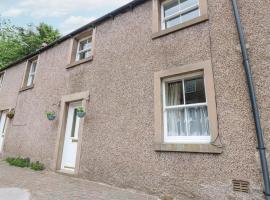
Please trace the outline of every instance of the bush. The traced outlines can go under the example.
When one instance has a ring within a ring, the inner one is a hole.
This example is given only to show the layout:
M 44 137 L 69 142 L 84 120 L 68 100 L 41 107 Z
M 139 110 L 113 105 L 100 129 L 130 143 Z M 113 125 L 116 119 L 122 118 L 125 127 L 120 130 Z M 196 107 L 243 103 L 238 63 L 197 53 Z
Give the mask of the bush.
M 41 171 L 45 169 L 45 168 L 44 164 L 40 163 L 39 161 L 30 163 L 30 158 L 23 158 L 19 157 L 15 158 L 8 157 L 7 159 L 6 157 L 6 161 L 12 166 L 15 166 L 23 168 L 27 167 L 28 169 L 29 167 L 33 170 L 37 171 Z
M 36 171 L 41 171 L 45 169 L 44 164 L 43 164 L 38 161 L 36 162 L 32 162 L 30 168 Z
M 30 165 L 30 159 L 28 158 L 22 158 L 18 157 L 16 158 L 7 158 L 6 160 L 10 165 L 19 167 L 23 168 L 31 166 Z

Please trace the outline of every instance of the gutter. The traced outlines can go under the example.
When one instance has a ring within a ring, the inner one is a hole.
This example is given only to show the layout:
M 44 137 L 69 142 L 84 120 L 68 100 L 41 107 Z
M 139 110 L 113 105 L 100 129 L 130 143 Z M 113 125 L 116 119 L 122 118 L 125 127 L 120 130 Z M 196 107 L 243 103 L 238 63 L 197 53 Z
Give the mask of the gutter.
M 253 116 L 255 123 L 258 146 L 257 148 L 259 152 L 261 165 L 264 184 L 264 192 L 266 200 L 270 200 L 270 186 L 269 173 L 267 160 L 265 150 L 264 138 L 262 130 L 260 121 L 260 117 L 258 108 L 257 103 L 255 90 L 253 82 L 253 79 L 250 67 L 248 51 L 246 46 L 245 35 L 242 27 L 241 20 L 238 7 L 237 4 L 237 0 L 231 0 L 234 12 L 236 23 L 240 41 L 241 48 L 243 59 L 243 63 L 246 75 L 249 93 L 252 108 Z
M 112 19 L 116 16 L 118 15 L 126 12 L 141 4 L 142 4 L 148 0 L 134 0 L 125 5 L 91 22 L 83 26 L 68 34 L 49 44 L 45 47 L 41 48 L 34 52 L 0 69 L 0 72 L 5 70 L 20 63 L 37 55 L 61 43 L 68 39 L 69 39 L 82 32 L 90 28 L 93 28 L 107 20 Z

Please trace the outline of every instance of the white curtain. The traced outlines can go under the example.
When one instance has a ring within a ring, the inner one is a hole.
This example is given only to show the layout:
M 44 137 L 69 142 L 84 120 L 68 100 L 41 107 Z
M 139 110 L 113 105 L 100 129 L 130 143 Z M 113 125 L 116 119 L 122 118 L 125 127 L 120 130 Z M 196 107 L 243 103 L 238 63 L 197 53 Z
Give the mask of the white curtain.
M 167 124 L 168 136 L 187 136 L 186 126 L 185 121 L 185 109 L 171 109 L 167 110 Z
M 188 131 L 190 136 L 208 136 L 210 135 L 209 132 L 208 113 L 207 108 L 206 106 L 202 107 L 198 107 L 186 108 L 188 125 Z
M 167 102 L 167 106 L 180 105 L 181 103 L 182 87 L 182 82 L 177 82 L 175 83 L 169 83 L 168 86 Z
M 208 118 L 207 105 L 202 107 L 183 108 L 169 109 L 167 111 L 167 126 L 168 136 L 209 136 L 209 125 Z M 186 112 L 187 117 L 186 119 L 185 113 Z M 187 121 L 187 126 L 186 124 Z

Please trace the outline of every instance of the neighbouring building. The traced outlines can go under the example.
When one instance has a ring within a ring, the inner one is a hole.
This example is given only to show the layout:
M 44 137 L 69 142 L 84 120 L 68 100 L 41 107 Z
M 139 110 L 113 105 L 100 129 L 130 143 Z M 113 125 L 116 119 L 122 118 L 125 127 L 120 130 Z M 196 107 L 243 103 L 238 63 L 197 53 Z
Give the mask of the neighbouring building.
M 181 200 L 264 199 L 262 173 L 257 148 L 256 134 L 245 72 L 243 67 L 241 50 L 231 0 L 136 0 L 94 21 L 49 45 L 22 59 L 13 63 L 0 71 L 0 145 L 2 156 L 22 156 L 43 162 L 49 169 L 96 181 L 138 190 L 164 197 L 170 197 Z M 238 4 L 249 50 L 251 66 L 265 140 L 266 147 L 270 148 L 270 127 L 269 123 L 270 107 L 270 6 L 268 1 L 238 0 Z M 53 120 L 47 120 L 46 112 L 51 112 L 57 117 Z M 85 111 L 87 115 L 79 117 L 80 111 Z M 7 118 L 12 112 L 16 112 L 13 118 Z

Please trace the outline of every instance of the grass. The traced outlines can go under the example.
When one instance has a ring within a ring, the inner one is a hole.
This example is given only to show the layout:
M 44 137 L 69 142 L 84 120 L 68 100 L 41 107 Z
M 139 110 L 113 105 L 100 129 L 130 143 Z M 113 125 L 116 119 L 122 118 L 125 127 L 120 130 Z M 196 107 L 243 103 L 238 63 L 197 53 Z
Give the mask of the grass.
M 15 166 L 23 168 L 31 168 L 33 170 L 37 171 L 41 171 L 45 169 L 45 168 L 44 164 L 40 163 L 39 161 L 30 163 L 30 158 L 23 158 L 19 157 L 15 158 L 9 157 L 10 158 L 6 158 L 6 162 L 8 162 L 11 166 Z

